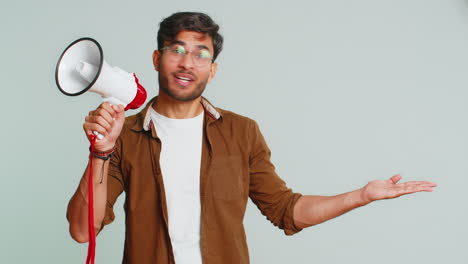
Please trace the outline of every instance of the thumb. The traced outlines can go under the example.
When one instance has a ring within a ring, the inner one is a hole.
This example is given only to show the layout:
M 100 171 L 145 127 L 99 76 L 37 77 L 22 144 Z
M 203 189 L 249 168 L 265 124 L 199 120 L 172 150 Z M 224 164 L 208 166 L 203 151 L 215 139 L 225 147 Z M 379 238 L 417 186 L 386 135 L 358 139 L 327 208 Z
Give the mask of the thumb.
M 400 181 L 402 177 L 401 176 L 400 174 L 397 174 L 393 176 L 387 181 L 390 183 L 395 184 L 399 181 Z
M 116 110 L 116 114 L 115 118 L 119 120 L 124 118 L 124 106 L 119 104 L 120 105 L 113 105 L 112 108 L 113 108 L 115 112 Z
M 124 112 L 124 108 L 125 109 L 123 105 L 121 104 L 117 104 L 119 105 L 112 105 L 112 108 L 117 112 Z

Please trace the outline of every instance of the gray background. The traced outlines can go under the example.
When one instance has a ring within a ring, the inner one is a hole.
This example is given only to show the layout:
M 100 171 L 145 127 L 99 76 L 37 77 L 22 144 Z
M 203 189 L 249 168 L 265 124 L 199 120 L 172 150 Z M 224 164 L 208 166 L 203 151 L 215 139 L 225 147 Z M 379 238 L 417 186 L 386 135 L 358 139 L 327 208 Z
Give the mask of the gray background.
M 0 263 L 85 263 L 87 244 L 78 244 L 70 238 L 65 214 L 68 201 L 75 190 L 87 160 L 88 146 L 81 127 L 85 114 L 101 102 L 93 93 L 71 98 L 60 94 L 54 83 L 55 64 L 61 52 L 71 41 L 84 36 L 94 37 L 102 44 L 107 62 L 137 74 L 152 96 L 156 94 L 157 84 L 151 61 L 159 21 L 174 12 L 190 10 L 207 12 L 219 23 L 225 38 L 225 50 L 220 54 L 218 75 L 208 87 L 205 95 L 216 105 L 256 119 L 269 143 L 278 172 L 294 190 L 306 194 L 332 195 L 361 187 L 372 179 L 385 179 L 400 172 L 406 180 L 431 180 L 440 184 L 436 192 L 417 194 L 375 203 L 289 237 L 273 226 L 249 203 L 245 222 L 252 263 L 468 263 L 467 238 L 468 215 L 466 201 L 468 146 L 467 102 L 468 42 L 468 0 L 405 0 L 383 1 L 368 0 L 250 1 L 74 1 L 45 0 L 41 1 L 7 1 L 0 7 L 2 100 L 1 158 L 2 188 L 1 192 Z M 124 221 L 121 197 L 116 205 L 117 219 L 97 239 L 97 263 L 121 263 Z

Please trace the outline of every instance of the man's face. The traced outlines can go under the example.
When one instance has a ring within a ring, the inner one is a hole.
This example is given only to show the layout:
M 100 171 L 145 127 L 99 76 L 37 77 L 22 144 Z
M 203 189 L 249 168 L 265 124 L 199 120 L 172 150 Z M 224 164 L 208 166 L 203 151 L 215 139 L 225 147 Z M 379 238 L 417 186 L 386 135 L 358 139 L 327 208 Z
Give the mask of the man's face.
M 176 44 L 182 52 L 184 50 L 188 53 L 179 60 L 175 60 L 171 54 L 175 51 L 170 49 L 153 51 L 153 62 L 155 69 L 159 74 L 159 84 L 160 90 L 175 100 L 184 102 L 193 100 L 201 96 L 207 84 L 214 78 L 217 68 L 217 64 L 210 61 L 205 64 L 200 64 L 192 55 L 200 54 L 204 55 L 210 53 L 212 57 L 214 53 L 212 38 L 205 34 L 192 31 L 181 31 L 172 42 L 164 42 L 164 46 L 167 47 Z

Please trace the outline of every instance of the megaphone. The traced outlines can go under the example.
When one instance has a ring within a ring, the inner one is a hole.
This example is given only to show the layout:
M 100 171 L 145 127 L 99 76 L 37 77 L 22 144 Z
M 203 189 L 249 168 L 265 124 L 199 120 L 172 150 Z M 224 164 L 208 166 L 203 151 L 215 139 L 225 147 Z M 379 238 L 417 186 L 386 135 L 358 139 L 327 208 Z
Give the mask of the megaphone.
M 57 63 L 55 75 L 56 83 L 60 91 L 66 95 L 71 96 L 77 96 L 89 91 L 102 95 L 103 101 L 113 104 L 124 104 L 125 110 L 138 108 L 146 101 L 147 95 L 145 88 L 139 84 L 139 81 L 135 74 L 129 73 L 117 67 L 112 67 L 104 60 L 103 51 L 100 44 L 96 40 L 87 37 L 78 39 L 71 43 L 62 53 Z
M 117 67 L 112 67 L 104 60 L 103 51 L 99 43 L 95 40 L 91 38 L 81 38 L 71 43 L 63 52 L 60 57 L 57 64 L 55 74 L 56 83 L 60 91 L 66 95 L 71 96 L 77 96 L 89 91 L 96 93 L 102 96 L 104 101 L 114 104 L 121 104 L 125 106 L 125 110 L 139 108 L 146 100 L 147 94 L 143 86 L 140 85 L 138 79 L 135 74 L 131 74 Z M 86 263 L 94 264 L 95 252 L 94 213 L 93 204 L 93 181 L 88 181 L 88 224 L 89 238 L 88 255 Z M 95 136 L 89 136 L 91 144 L 90 150 L 94 153 Z M 94 130 L 94 134 L 99 140 L 104 137 Z M 92 179 L 92 169 L 89 169 L 89 178 Z M 90 156 L 90 168 L 92 168 L 92 155 Z

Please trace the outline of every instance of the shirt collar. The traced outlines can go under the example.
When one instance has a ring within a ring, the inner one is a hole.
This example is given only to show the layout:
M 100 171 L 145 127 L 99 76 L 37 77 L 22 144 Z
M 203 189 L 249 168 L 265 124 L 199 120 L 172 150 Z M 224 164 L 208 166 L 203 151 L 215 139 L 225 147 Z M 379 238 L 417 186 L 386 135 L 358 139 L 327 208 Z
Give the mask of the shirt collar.
M 220 113 L 206 98 L 202 97 L 201 98 L 201 103 L 203 107 L 205 112 L 214 120 L 218 120 L 222 117 Z M 157 96 L 151 100 L 147 105 L 145 109 L 141 112 L 145 113 L 145 116 L 143 122 L 143 130 L 148 131 L 150 130 L 151 126 L 152 119 L 151 118 L 151 112 L 153 103 L 157 100 Z

